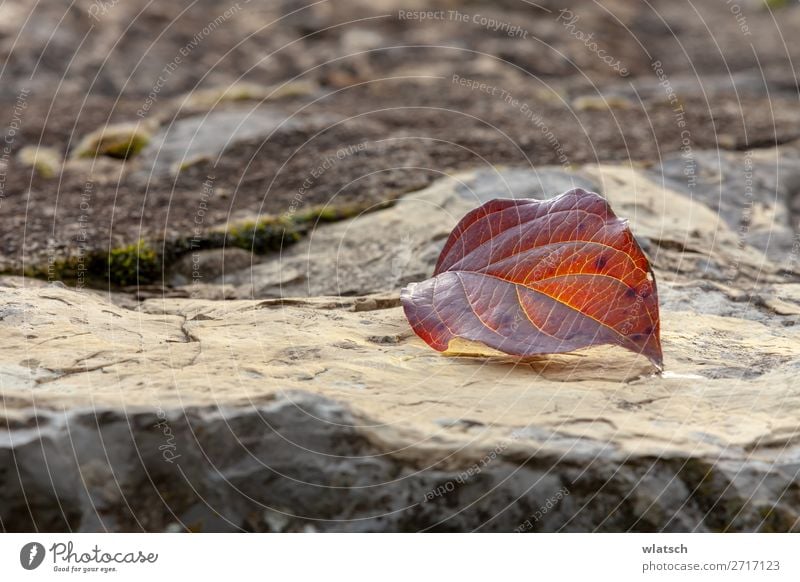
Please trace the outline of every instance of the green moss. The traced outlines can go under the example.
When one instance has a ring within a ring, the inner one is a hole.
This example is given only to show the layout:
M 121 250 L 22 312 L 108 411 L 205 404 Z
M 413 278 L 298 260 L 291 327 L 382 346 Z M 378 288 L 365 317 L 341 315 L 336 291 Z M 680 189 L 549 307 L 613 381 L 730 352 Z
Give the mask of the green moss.
M 283 247 L 298 241 L 303 236 L 293 221 L 283 218 L 266 217 L 255 221 L 250 221 L 237 225 L 229 226 L 226 233 L 226 244 L 237 247 L 259 254 L 264 254 L 268 252 L 278 250 Z
M 223 246 L 233 246 L 259 254 L 276 251 L 298 242 L 318 223 L 330 223 L 350 218 L 366 212 L 390 206 L 393 202 L 366 206 L 362 204 L 339 206 L 317 206 L 291 215 L 277 216 L 263 216 L 258 219 L 236 224 L 230 224 L 222 231 L 212 231 L 199 245 L 195 242 L 194 248 L 217 248 Z
M 246 101 L 250 100 L 259 101 L 267 101 L 307 96 L 317 90 L 317 85 L 307 81 L 292 81 L 276 86 L 267 86 L 246 82 L 236 83 L 228 87 L 198 90 L 178 100 L 186 107 L 204 109 L 214 107 L 221 103 Z
M 184 160 L 174 168 L 178 171 L 172 173 L 178 173 L 183 172 L 191 168 L 200 164 L 210 162 L 208 156 L 201 155 L 190 158 Z
M 392 206 L 395 202 L 394 199 L 376 204 L 360 204 L 342 205 L 334 206 L 330 205 L 320 206 L 315 206 L 293 216 L 292 220 L 299 224 L 307 224 L 312 226 L 318 222 L 329 223 L 352 218 L 362 214 L 385 208 Z
M 80 282 L 87 286 L 107 286 L 122 287 L 139 284 L 150 284 L 157 281 L 161 274 L 163 262 L 162 257 L 143 240 L 133 244 L 101 251 L 99 250 L 87 252 L 83 257 L 73 256 L 56 258 L 46 263 L 26 267 L 22 274 L 28 277 L 73 283 Z
M 144 283 L 150 283 L 156 280 L 161 272 L 161 261 L 157 253 L 143 240 L 139 240 L 138 243 L 122 247 L 111 249 L 106 258 L 105 264 L 109 281 L 116 285 L 123 286 Z
M 197 251 L 234 246 L 257 254 L 264 254 L 282 249 L 299 241 L 320 222 L 333 222 L 357 216 L 363 213 L 391 206 L 394 200 L 380 204 L 312 207 L 292 215 L 276 216 L 263 216 L 257 219 L 228 225 L 224 228 L 207 232 L 201 239 L 182 237 L 165 241 L 147 241 L 142 239 L 135 243 L 105 250 L 90 250 L 82 257 L 71 256 L 58 258 L 47 263 L 26 267 L 23 274 L 31 277 L 68 282 L 82 281 L 86 286 L 105 287 L 109 285 L 116 287 L 159 283 L 165 269 L 185 254 Z
M 605 111 L 617 109 L 622 110 L 630 109 L 633 105 L 631 101 L 624 97 L 612 95 L 607 96 L 580 96 L 573 100 L 572 104 L 575 109 L 579 111 Z

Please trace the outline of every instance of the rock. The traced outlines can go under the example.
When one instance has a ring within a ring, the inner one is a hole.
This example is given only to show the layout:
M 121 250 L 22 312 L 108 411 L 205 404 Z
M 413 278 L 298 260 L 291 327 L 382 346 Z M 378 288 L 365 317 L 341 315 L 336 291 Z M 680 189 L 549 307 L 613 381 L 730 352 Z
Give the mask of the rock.
M 616 109 L 621 110 L 634 108 L 635 104 L 632 101 L 625 97 L 617 95 L 597 96 L 586 95 L 575 98 L 572 102 L 573 108 L 578 111 L 607 111 Z
M 506 358 L 449 357 L 431 350 L 411 332 L 394 295 L 233 301 L 149 299 L 136 312 L 119 307 L 98 296 L 56 287 L 5 288 L 0 317 L 0 385 L 4 402 L 0 452 L 0 518 L 6 530 L 91 531 L 257 530 L 304 531 L 309 525 L 322 531 L 515 530 L 560 490 L 564 497 L 530 528 L 534 531 L 755 531 L 792 531 L 800 521 L 800 446 L 795 412 L 800 403 L 800 326 L 780 325 L 785 317 L 773 312 L 766 321 L 665 308 L 661 314 L 667 373 L 653 377 L 645 360 L 621 349 L 599 348 L 517 364 Z M 800 296 L 795 287 L 782 300 L 798 309 Z M 697 294 L 663 281 L 667 294 Z
M 321 3 L 116 0 L 80 0 L 76 3 L 5 0 L 1 8 L 5 155 L 0 155 L 0 530 L 153 531 L 668 530 L 790 531 L 798 529 L 798 333 L 800 321 L 800 115 L 796 69 L 800 44 L 783 42 L 800 24 L 800 2 L 751 0 L 692 3 L 581 2 L 561 16 L 554 1 L 534 10 L 528 2 L 445 2 L 461 14 L 494 20 L 500 28 L 454 18 L 409 20 L 398 11 L 427 11 L 424 0 L 345 0 Z M 464 212 L 495 196 L 549 197 L 576 185 L 599 191 L 629 220 L 659 279 L 667 371 L 656 378 L 636 356 L 606 348 L 526 362 L 434 353 L 411 334 L 397 301 L 403 284 L 429 277 L 445 236 Z M 283 245 L 284 221 L 333 204 L 372 211 L 338 224 L 294 223 L 292 248 Z M 261 255 L 253 267 L 239 251 L 198 255 L 206 278 L 193 277 L 193 256 L 172 265 L 195 239 L 203 249 L 232 245 Z M 49 165 L 59 182 L 47 178 L 43 144 L 71 157 Z M 88 278 L 76 279 L 80 256 L 92 263 Z M 65 286 L 87 282 L 103 289 L 77 292 Z M 67 282 L 50 285 L 20 275 Z M 577 37 L 596 37 L 596 48 Z
M 27 146 L 20 149 L 17 155 L 18 159 L 23 166 L 31 168 L 37 173 L 44 178 L 51 178 L 57 175 L 61 167 L 63 157 L 59 151 L 54 148 Z
M 293 296 L 348 295 L 397 290 L 408 283 L 429 278 L 448 233 L 466 212 L 495 197 L 549 198 L 577 186 L 604 194 L 618 215 L 631 219 L 632 229 L 659 274 L 682 280 L 708 279 L 724 283 L 743 277 L 748 289 L 800 275 L 800 265 L 790 263 L 793 234 L 782 190 L 770 197 L 771 187 L 758 183 L 752 188 L 764 209 L 760 215 L 772 218 L 753 222 L 751 235 L 742 238 L 735 223 L 737 204 L 733 155 L 728 155 L 729 165 L 723 172 L 730 187 L 720 210 L 709 206 L 710 187 L 703 185 L 691 197 L 671 175 L 659 181 L 655 171 L 610 165 L 587 165 L 569 170 L 553 167 L 534 169 L 494 169 L 459 173 L 401 199 L 393 208 L 360 216 L 350 221 L 320 226 L 311 236 L 273 258 L 240 272 L 227 273 L 215 282 L 234 285 L 240 298 Z M 759 241 L 770 241 L 769 232 L 775 232 L 771 246 L 758 245 Z M 665 163 L 665 173 L 673 171 L 670 160 Z M 697 159 L 706 159 L 711 155 L 701 152 Z M 745 163 L 745 154 L 739 154 L 740 166 Z
M 547 168 L 539 171 L 511 169 L 460 174 L 438 182 L 429 188 L 405 196 L 392 208 L 359 216 L 350 221 L 321 226 L 306 240 L 282 252 L 279 260 L 267 261 L 246 270 L 219 278 L 216 282 L 236 285 L 240 297 L 273 297 L 291 295 L 353 295 L 366 292 L 394 291 L 410 282 L 423 280 L 429 276 L 444 242 L 459 218 L 472 208 L 495 197 L 525 197 L 544 198 L 574 187 L 594 188 L 596 183 L 581 174 L 566 172 L 560 169 Z
M 311 95 L 319 89 L 313 82 L 300 80 L 287 82 L 274 86 L 265 86 L 253 83 L 238 82 L 231 85 L 219 88 L 197 90 L 176 100 L 177 107 L 181 109 L 211 109 L 227 102 L 255 101 L 259 102 Z
M 532 169 L 504 168 L 494 171 L 480 171 L 464 177 L 463 183 L 456 187 L 457 192 L 461 198 L 469 202 L 470 207 L 478 206 L 495 198 L 528 198 L 543 199 L 550 198 L 570 189 L 578 187 L 590 190 L 599 189 L 599 184 L 581 173 L 556 167 L 544 167 Z
M 101 128 L 84 137 L 73 152 L 73 158 L 93 158 L 97 156 L 104 156 L 121 159 L 128 159 L 139 154 L 151 140 L 151 136 L 148 123 L 122 123 L 124 124 L 109 125 Z
M 397 531 L 440 530 L 539 531 L 792 531 L 800 524 L 800 443 L 795 411 L 800 402 L 800 278 L 793 239 L 792 202 L 797 191 L 790 171 L 770 181 L 768 166 L 795 167 L 792 148 L 725 154 L 720 161 L 696 151 L 697 183 L 684 182 L 680 158 L 667 158 L 660 169 L 609 165 L 526 169 L 496 168 L 458 173 L 402 198 L 394 206 L 318 227 L 295 245 L 252 266 L 251 254 L 235 247 L 198 253 L 205 280 L 193 285 L 191 254 L 176 265 L 172 275 L 178 289 L 136 288 L 138 303 L 5 277 L 0 315 L 0 379 L 5 430 L 0 433 L 0 517 L 5 529 L 201 531 Z M 577 186 L 601 192 L 630 224 L 654 266 L 659 285 L 666 373 L 654 377 L 646 360 L 619 349 L 603 347 L 521 363 L 502 356 L 441 355 L 412 334 L 398 301 L 401 286 L 429 276 L 445 238 L 462 214 L 496 196 L 545 198 Z M 743 203 L 761 209 L 745 232 L 738 227 Z M 753 184 L 743 187 L 736 176 L 752 164 Z M 537 522 L 532 516 L 557 495 L 559 501 Z
M 335 120 L 329 115 L 305 116 L 301 119 L 289 117 L 279 111 L 265 107 L 252 107 L 245 109 L 222 110 L 186 117 L 166 124 L 153 139 L 151 144 L 143 153 L 138 174 L 144 179 L 177 173 L 200 160 L 212 161 L 225 150 L 240 142 L 257 139 L 265 140 L 273 134 L 292 131 L 315 124 L 327 124 Z
M 738 244 L 745 244 L 764 252 L 771 260 L 784 264 L 792 252 L 796 228 L 800 228 L 800 152 L 793 148 L 771 148 L 741 153 L 704 151 L 692 152 L 690 158 L 682 154 L 666 156 L 660 167 L 652 171 L 653 179 L 702 203 L 721 218 L 736 235 Z
M 226 272 L 248 269 L 257 260 L 252 253 L 236 247 L 228 247 L 190 252 L 180 257 L 170 268 L 169 281 L 171 285 L 178 287 L 194 282 L 203 283 L 221 276 Z

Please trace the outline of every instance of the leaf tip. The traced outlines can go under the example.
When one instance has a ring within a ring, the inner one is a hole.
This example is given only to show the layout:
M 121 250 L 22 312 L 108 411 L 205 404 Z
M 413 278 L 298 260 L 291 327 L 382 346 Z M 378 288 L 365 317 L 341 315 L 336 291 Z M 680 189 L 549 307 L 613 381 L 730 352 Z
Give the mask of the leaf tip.
M 648 358 L 648 359 L 656 370 L 660 374 L 664 372 L 664 367 L 663 354 L 659 345 L 656 349 L 646 349 L 641 354 Z

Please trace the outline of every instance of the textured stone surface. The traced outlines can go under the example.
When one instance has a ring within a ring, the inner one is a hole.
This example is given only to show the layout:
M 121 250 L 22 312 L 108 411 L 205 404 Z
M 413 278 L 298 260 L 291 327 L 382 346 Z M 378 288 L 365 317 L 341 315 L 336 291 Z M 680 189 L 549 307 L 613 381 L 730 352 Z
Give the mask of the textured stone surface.
M 249 108 L 226 111 L 215 111 L 171 121 L 162 128 L 142 154 L 142 160 L 138 175 L 147 180 L 166 174 L 178 174 L 181 169 L 202 160 L 214 162 L 222 155 L 224 150 L 244 141 L 253 140 L 265 140 L 277 132 L 295 130 L 301 125 L 300 121 L 279 112 L 266 108 Z M 302 122 L 308 126 L 322 128 L 338 119 L 330 116 L 318 116 Z
M 769 148 L 741 153 L 710 151 L 695 152 L 690 160 L 681 155 L 666 156 L 661 165 L 652 173 L 654 180 L 682 193 L 705 205 L 721 218 L 737 235 L 741 241 L 762 251 L 771 259 L 780 263 L 791 256 L 795 237 L 795 227 L 800 216 L 800 153 L 794 148 Z M 686 171 L 691 171 L 696 179 L 693 183 L 687 181 Z
M 220 302 L 171 299 L 146 301 L 139 312 L 120 308 L 97 296 L 56 288 L 8 289 L 0 318 L 4 430 L 0 435 L 0 455 L 4 455 L 0 515 L 6 528 L 82 529 L 318 529 L 323 530 L 514 529 L 564 486 L 571 492 L 535 529 L 549 530 L 686 529 L 783 529 L 796 526 L 800 461 L 796 415 L 800 399 L 797 377 L 800 334 L 795 326 L 769 326 L 754 320 L 669 310 L 663 314 L 666 375 L 653 376 L 645 360 L 611 347 L 517 364 L 506 359 L 439 355 L 410 334 L 395 296 Z
M 447 0 L 446 6 L 468 18 L 416 19 L 399 13 L 431 8 L 424 0 L 337 0 L 333 3 L 79 0 L 73 3 L 5 0 L 0 7 L 4 144 L 0 177 L 0 530 L 516 530 L 798 530 L 798 322 L 800 318 L 800 116 L 798 82 L 800 2 L 693 0 L 691 10 L 673 0 L 572 2 L 569 23 L 559 2 Z M 436 354 L 411 334 L 396 301 L 403 284 L 428 277 L 447 233 L 463 213 L 491 197 L 553 196 L 576 184 L 603 193 L 630 225 L 655 266 L 662 304 L 666 374 L 654 377 L 645 362 L 622 350 L 600 349 L 519 363 L 500 357 Z M 186 249 L 187 239 L 211 239 L 224 225 L 307 216 L 327 205 L 326 221 L 367 207 L 375 211 L 338 224 L 324 224 L 281 254 L 250 255 L 246 238 L 225 239 L 226 248 Z M 139 123 L 153 138 L 136 156 L 71 159 L 82 137 Z M 17 274 L 75 283 L 73 258 L 91 257 L 87 283 L 100 288 L 79 292 Z M 474 21 L 476 15 L 520 28 L 520 38 Z M 144 263 L 132 260 L 133 250 L 148 246 Z M 52 154 L 45 169 L 33 150 Z
M 738 228 L 734 201 L 713 206 L 712 181 L 734 187 L 750 153 L 728 156 L 717 179 L 708 170 L 690 193 L 666 171 L 606 165 L 564 168 L 482 170 L 454 175 L 401 199 L 395 206 L 339 223 L 320 225 L 306 241 L 233 274 L 230 266 L 247 267 L 251 257 L 208 253 L 182 267 L 185 280 L 196 265 L 205 274 L 204 284 L 174 289 L 165 294 L 139 289 L 139 302 L 125 294 L 82 291 L 11 277 L 0 280 L 4 299 L 0 312 L 0 415 L 0 522 L 4 529 L 357 531 L 446 530 L 618 531 L 623 530 L 800 530 L 800 426 L 796 418 L 800 402 L 800 281 L 791 233 L 793 186 L 783 179 L 769 184 L 762 178 L 747 196 L 768 220 Z M 447 356 L 434 352 L 411 332 L 397 300 L 401 285 L 429 276 L 445 235 L 464 212 L 493 196 L 545 197 L 574 185 L 599 190 L 631 225 L 653 263 L 659 285 L 666 373 L 657 377 L 644 359 L 610 346 L 522 362 L 457 346 Z M 758 152 L 759 163 L 781 156 L 790 161 L 791 151 Z M 758 245 L 769 228 L 776 229 L 775 247 Z
M 704 171 L 705 178 L 689 191 L 673 159 L 665 161 L 663 173 L 609 165 L 588 165 L 572 170 L 553 167 L 538 169 L 492 169 L 458 174 L 439 181 L 427 189 L 407 195 L 391 209 L 363 215 L 355 220 L 319 227 L 308 239 L 284 251 L 281 256 L 235 273 L 228 269 L 216 282 L 234 285 L 241 298 L 295 296 L 344 295 L 395 290 L 408 283 L 429 277 L 445 239 L 463 214 L 492 198 L 549 198 L 573 187 L 582 187 L 604 194 L 618 214 L 629 218 L 633 231 L 655 266 L 669 278 L 687 281 L 706 279 L 721 282 L 735 281 L 747 289 L 770 282 L 793 280 L 800 271 L 791 223 L 791 180 L 797 163 L 782 170 L 780 183 L 763 170 L 770 160 L 797 156 L 795 150 L 758 152 L 758 180 L 744 192 L 746 173 L 753 172 L 755 154 L 728 155 L 718 172 Z M 751 217 L 745 228 L 740 226 L 737 210 Z M 697 157 L 710 165 L 711 152 L 699 152 Z

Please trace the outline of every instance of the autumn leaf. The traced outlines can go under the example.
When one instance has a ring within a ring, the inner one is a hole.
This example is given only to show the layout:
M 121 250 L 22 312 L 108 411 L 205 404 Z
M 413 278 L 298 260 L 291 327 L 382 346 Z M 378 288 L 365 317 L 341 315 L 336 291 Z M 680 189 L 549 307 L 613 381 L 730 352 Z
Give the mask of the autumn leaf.
M 656 283 L 650 265 L 631 233 L 626 220 L 618 218 L 601 195 L 575 188 L 546 202 L 529 199 L 495 199 L 466 214 L 451 233 L 439 258 L 433 278 L 410 285 L 400 293 L 404 311 L 415 333 L 436 350 L 445 351 L 455 338 L 477 342 L 514 356 L 562 353 L 597 345 L 613 344 L 644 355 L 659 369 L 663 368 Z

